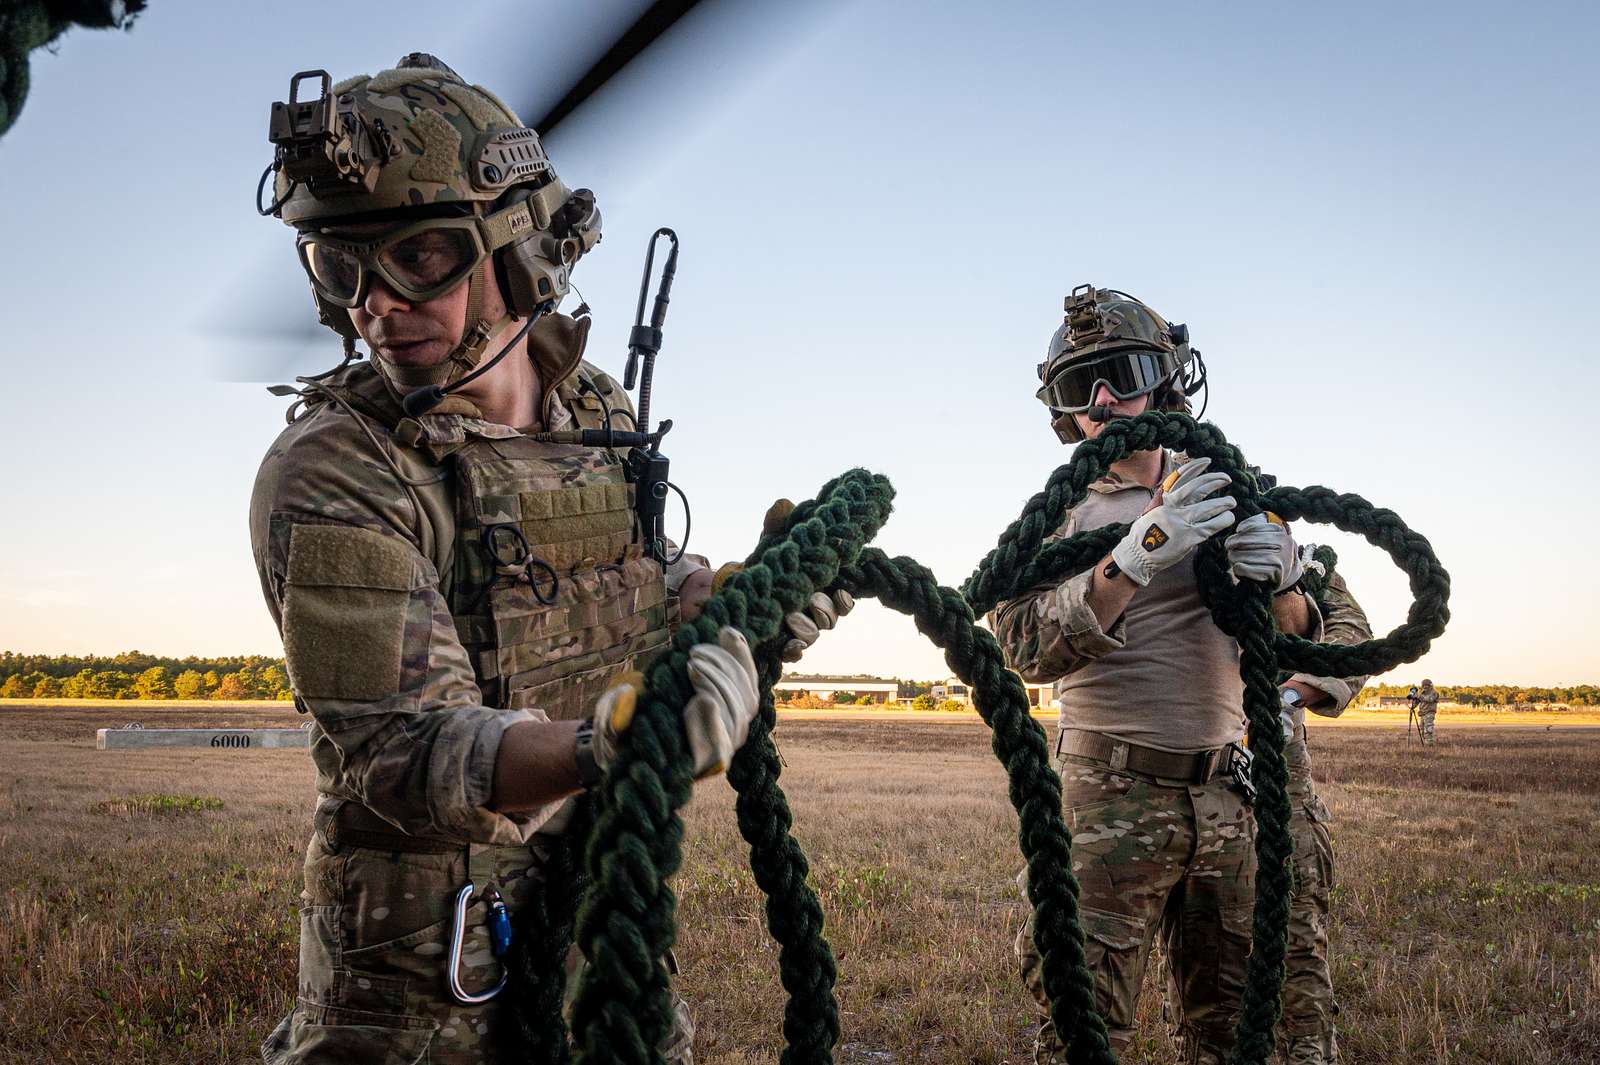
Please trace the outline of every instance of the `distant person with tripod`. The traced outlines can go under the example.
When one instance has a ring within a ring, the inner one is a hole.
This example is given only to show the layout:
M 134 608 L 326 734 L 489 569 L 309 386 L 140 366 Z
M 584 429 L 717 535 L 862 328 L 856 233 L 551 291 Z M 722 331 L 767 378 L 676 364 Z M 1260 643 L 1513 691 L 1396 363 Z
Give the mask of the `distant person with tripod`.
M 1416 714 L 1419 740 L 1422 746 L 1433 746 L 1435 741 L 1435 721 L 1439 696 L 1430 679 L 1424 679 L 1419 687 L 1411 689 L 1408 695 L 1412 711 Z

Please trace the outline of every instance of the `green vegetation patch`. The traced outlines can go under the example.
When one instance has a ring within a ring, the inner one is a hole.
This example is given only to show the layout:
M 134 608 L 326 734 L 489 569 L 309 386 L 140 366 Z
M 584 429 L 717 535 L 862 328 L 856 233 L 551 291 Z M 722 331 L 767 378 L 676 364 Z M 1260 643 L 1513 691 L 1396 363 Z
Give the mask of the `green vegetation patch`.
M 218 798 L 205 796 L 150 794 L 103 800 L 89 804 L 88 810 L 91 814 L 123 816 L 127 817 L 136 816 L 186 816 L 224 808 L 224 802 Z

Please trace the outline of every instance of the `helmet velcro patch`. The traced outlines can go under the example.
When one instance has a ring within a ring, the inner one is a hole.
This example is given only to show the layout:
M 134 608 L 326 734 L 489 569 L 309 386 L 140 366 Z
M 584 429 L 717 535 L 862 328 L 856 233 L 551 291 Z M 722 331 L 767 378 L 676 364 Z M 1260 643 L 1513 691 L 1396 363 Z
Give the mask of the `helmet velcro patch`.
M 431 86 L 456 105 L 480 131 L 509 125 L 516 126 L 520 124 L 504 105 L 473 87 L 460 83 L 444 81 Z
M 446 183 L 452 180 L 458 169 L 461 144 L 461 136 L 454 126 L 434 110 L 419 110 L 409 122 L 407 131 L 423 144 L 423 153 L 412 168 L 409 175 L 414 180 Z

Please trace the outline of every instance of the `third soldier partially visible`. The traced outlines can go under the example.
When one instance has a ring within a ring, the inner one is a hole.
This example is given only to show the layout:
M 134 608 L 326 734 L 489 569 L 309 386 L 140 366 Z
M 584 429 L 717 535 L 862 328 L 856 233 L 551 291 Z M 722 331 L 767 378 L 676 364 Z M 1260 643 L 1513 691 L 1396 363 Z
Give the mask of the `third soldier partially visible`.
M 1330 678 L 1296 674 L 1280 685 L 1281 717 L 1286 740 L 1285 755 L 1288 768 L 1293 844 L 1294 881 L 1278 1042 L 1287 1065 L 1332 1065 L 1337 1061 L 1336 1018 L 1338 1011 L 1331 977 L 1329 927 L 1335 861 L 1329 813 L 1314 785 L 1305 717 L 1306 710 L 1328 717 L 1339 716 L 1364 686 L 1367 677 Z M 1338 571 L 1333 572 L 1318 600 L 1324 619 L 1323 642 L 1350 645 L 1372 638 L 1367 618 Z M 1177 992 L 1169 968 L 1167 1012 L 1169 1018 L 1178 1016 Z M 1300 549 L 1305 568 L 1321 568 L 1308 544 Z

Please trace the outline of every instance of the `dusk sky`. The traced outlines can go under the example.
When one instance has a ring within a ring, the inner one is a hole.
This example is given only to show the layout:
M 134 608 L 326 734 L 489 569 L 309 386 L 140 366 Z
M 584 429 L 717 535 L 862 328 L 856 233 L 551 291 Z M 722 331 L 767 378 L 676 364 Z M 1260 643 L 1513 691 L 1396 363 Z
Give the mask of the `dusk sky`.
M 887 473 L 898 490 L 896 513 L 877 542 L 959 584 L 1067 452 L 1050 432 L 1034 374 L 1069 289 L 1082 282 L 1125 289 L 1189 328 L 1212 373 L 1208 419 L 1285 484 L 1324 484 L 1393 509 L 1429 538 L 1454 579 L 1451 630 L 1397 682 L 1571 684 L 1600 680 L 1595 442 L 1597 157 L 1592 49 L 1600 19 L 1593 4 L 1106 5 L 830 2 L 777 5 L 708 0 L 632 72 L 585 107 L 547 145 L 566 184 L 595 189 L 606 235 L 575 276 L 597 319 L 587 358 L 620 375 L 647 236 L 670 224 L 684 242 L 652 407 L 677 424 L 664 449 L 693 505 L 692 549 L 719 561 L 745 555 L 774 496 L 803 498 L 852 465 Z M 281 654 L 252 566 L 245 515 L 254 475 L 287 407 L 262 386 L 336 363 L 339 341 L 316 327 L 290 229 L 250 206 L 270 153 L 266 117 L 298 69 L 375 73 L 411 50 L 431 51 L 532 118 L 589 54 L 595 30 L 628 4 L 242 3 L 154 0 L 129 34 L 74 32 L 32 60 L 32 92 L 0 151 L 7 254 L 0 265 L 11 398 L 0 431 L 8 503 L 0 532 L 0 649 L 46 653 Z M 868 603 L 808 655 L 805 670 L 942 678 L 948 669 L 907 620 Z M 1379 551 L 1335 531 L 1296 525 L 1297 538 L 1335 544 L 1348 580 L 1381 630 L 1400 623 L 1408 600 L 1404 577 Z

